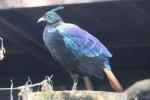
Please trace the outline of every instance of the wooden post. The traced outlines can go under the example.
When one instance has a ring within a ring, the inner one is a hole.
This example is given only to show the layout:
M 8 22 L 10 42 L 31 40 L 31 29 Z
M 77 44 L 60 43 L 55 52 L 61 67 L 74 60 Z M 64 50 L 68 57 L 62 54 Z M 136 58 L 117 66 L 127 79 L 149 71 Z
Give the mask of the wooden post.
M 26 100 L 127 100 L 127 95 L 124 93 L 109 92 L 101 91 L 86 91 L 82 90 L 84 91 L 56 91 L 40 92 L 34 92 L 28 95 L 28 99 Z
M 3 60 L 4 56 L 4 53 L 6 53 L 5 49 L 3 45 L 3 39 L 4 38 L 0 37 L 0 60 Z

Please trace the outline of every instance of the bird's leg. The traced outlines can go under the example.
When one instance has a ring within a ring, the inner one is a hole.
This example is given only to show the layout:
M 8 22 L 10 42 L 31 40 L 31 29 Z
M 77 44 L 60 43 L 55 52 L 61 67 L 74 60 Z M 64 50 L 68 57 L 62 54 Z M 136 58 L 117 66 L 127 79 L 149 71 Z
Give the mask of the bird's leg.
M 71 76 L 73 80 L 73 83 L 72 90 L 77 90 L 78 78 L 79 78 L 77 74 L 74 74 L 70 73 Z
M 73 75 L 73 83 L 72 90 L 77 90 L 78 79 L 78 75 L 74 74 L 76 75 Z

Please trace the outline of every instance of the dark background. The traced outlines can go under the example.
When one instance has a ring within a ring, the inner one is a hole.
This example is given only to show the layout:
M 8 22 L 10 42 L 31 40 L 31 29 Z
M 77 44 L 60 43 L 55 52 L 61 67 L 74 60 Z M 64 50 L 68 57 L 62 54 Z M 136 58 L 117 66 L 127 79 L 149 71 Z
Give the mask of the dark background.
M 125 89 L 131 85 L 136 81 L 144 79 L 149 78 L 150 74 L 150 1 L 143 1 L 121 1 L 105 2 L 85 4 L 65 5 L 63 6 L 66 8 L 58 12 L 65 22 L 73 23 L 78 25 L 84 29 L 88 31 L 99 39 L 112 52 L 113 56 L 110 61 L 113 71 Z M 37 21 L 43 14 L 56 6 L 49 7 L 27 8 L 17 9 L 0 10 L 0 36 L 4 38 L 4 45 L 6 49 L 7 53 L 4 60 L 0 62 L 0 87 L 10 87 L 10 79 L 14 79 L 13 80 L 15 86 L 23 85 L 27 80 L 28 75 L 34 83 L 42 81 L 46 75 L 50 75 L 54 74 L 53 81 L 55 90 L 60 90 L 61 86 L 66 86 L 69 90 L 72 85 L 72 81 L 68 74 L 62 71 L 60 67 L 54 68 L 58 65 L 54 63 L 49 52 L 45 47 L 42 40 L 42 35 L 45 24 L 43 23 L 38 24 Z M 99 80 L 93 77 L 91 79 L 95 90 L 103 90 L 112 91 L 112 90 L 106 77 L 102 80 Z M 6 91 L 7 93 L 0 91 L 0 97 L 9 99 L 8 92 L 10 91 Z M 79 82 L 79 89 L 84 89 L 84 84 L 82 78 Z

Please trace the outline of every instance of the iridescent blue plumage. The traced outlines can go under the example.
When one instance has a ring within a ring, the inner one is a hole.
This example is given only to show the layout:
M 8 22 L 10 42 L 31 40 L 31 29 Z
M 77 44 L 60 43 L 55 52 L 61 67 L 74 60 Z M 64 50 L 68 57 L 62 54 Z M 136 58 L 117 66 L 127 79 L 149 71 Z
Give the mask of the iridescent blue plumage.
M 51 53 L 53 57 L 56 61 L 60 63 L 60 64 L 63 68 L 72 72 L 79 73 L 83 75 L 93 75 L 99 78 L 102 78 L 103 76 L 103 68 L 107 68 L 107 69 L 111 70 L 109 63 L 108 57 L 110 57 L 112 56 L 103 44 L 97 39 L 86 31 L 77 26 L 73 24 L 61 22 L 61 24 L 50 25 L 48 24 L 45 29 L 44 31 L 43 38 L 45 45 L 47 46 Z
M 73 24 L 72 24 L 65 23 L 57 27 L 57 30 L 61 33 L 59 34 L 63 35 L 63 39 L 65 43 L 68 48 L 72 49 L 72 52 L 77 53 L 82 56 L 83 54 L 83 56 L 92 57 L 104 56 L 108 57 L 112 57 L 112 55 L 110 53 L 102 43 L 97 39 L 86 31 L 77 26 Z
M 108 58 L 113 56 L 111 54 L 103 44 L 95 37 L 75 24 L 67 23 L 63 22 L 61 18 L 55 11 L 58 9 L 62 9 L 62 7 L 59 7 L 55 9 L 48 12 L 42 17 L 38 20 L 41 21 L 46 21 L 47 23 L 43 35 L 43 39 L 46 46 L 49 50 L 50 51 L 52 56 L 55 61 L 59 63 L 61 67 L 65 69 L 71 76 L 74 82 L 72 89 L 76 89 L 77 88 L 78 76 L 83 76 L 87 75 L 90 76 L 94 76 L 98 78 L 102 78 L 103 76 L 103 72 L 105 72 L 108 77 L 109 81 L 110 81 L 112 86 L 116 91 L 120 91 L 122 90 L 121 86 L 111 71 Z

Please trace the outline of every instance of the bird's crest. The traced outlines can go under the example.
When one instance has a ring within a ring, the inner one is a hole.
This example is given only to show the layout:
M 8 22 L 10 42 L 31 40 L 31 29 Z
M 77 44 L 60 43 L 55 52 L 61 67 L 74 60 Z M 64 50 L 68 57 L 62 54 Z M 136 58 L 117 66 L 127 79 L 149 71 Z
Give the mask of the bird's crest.
M 57 11 L 65 8 L 63 6 L 59 6 L 55 8 L 50 11 Z
M 61 18 L 61 17 L 55 12 L 64 8 L 63 6 L 59 6 L 45 13 L 45 15 L 38 20 L 38 22 L 45 21 L 51 24 L 52 24 L 62 19 Z

